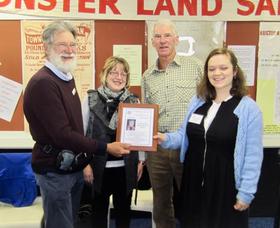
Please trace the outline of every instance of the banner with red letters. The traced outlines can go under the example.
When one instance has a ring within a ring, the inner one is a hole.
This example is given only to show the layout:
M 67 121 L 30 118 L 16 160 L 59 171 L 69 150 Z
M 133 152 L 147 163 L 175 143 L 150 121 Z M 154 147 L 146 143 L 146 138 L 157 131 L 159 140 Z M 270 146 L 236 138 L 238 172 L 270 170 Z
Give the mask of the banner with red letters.
M 279 20 L 280 12 L 280 0 L 0 0 L 0 13 L 11 14 L 17 19 L 20 15 L 52 18 L 77 19 L 99 19 L 122 20 L 156 20 L 163 17 L 174 20 L 193 21 L 275 21 Z

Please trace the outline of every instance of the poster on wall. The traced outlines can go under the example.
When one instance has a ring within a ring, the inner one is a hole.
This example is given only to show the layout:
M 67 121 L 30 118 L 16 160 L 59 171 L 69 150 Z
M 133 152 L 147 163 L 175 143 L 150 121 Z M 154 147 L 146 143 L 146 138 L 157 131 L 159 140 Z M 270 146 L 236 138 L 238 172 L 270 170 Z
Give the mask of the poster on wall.
M 75 80 L 77 89 L 80 96 L 81 100 L 83 100 L 86 94 L 87 90 L 94 87 L 94 35 L 93 37 L 94 29 L 94 21 L 71 21 L 72 24 L 76 26 L 77 32 L 77 67 L 73 73 Z M 25 21 L 21 21 L 21 34 L 22 48 L 23 84 L 24 88 L 25 88 L 30 78 L 44 65 L 45 61 L 45 53 L 41 36 L 44 29 L 51 21 L 23 20 Z M 28 130 L 27 125 L 25 122 L 25 130 Z
M 280 136 L 280 29 L 279 31 L 280 26 L 279 22 L 272 23 L 268 22 L 260 22 L 259 41 L 259 49 L 258 64 L 257 93 L 256 100 L 263 113 L 264 127 L 264 134 L 274 136 Z
M 141 85 L 142 67 L 142 46 L 140 45 L 113 45 L 113 55 L 115 56 L 119 56 L 127 60 L 130 70 L 130 86 L 139 86 Z
M 185 56 L 194 56 L 198 58 L 203 62 L 204 62 L 207 56 L 212 49 L 223 46 L 225 34 L 224 35 L 225 27 L 225 22 L 209 22 L 205 21 L 197 22 L 191 22 L 175 21 L 176 28 L 179 36 L 179 43 L 177 46 L 177 54 Z M 151 40 L 153 36 L 153 28 L 155 21 L 147 21 L 148 35 L 148 66 L 154 64 L 157 58 L 157 54 L 154 48 L 153 48 Z
M 232 50 L 236 56 L 238 60 L 238 63 L 244 73 L 246 80 L 246 85 L 249 86 L 254 86 L 254 82 L 255 74 L 254 75 L 255 70 L 256 48 L 254 45 L 228 45 L 228 48 Z

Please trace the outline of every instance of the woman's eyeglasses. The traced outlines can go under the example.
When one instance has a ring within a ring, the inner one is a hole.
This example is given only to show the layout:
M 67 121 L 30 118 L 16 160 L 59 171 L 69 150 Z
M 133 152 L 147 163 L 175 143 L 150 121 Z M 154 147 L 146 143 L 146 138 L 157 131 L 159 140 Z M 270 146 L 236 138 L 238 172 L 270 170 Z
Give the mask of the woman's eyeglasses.
M 116 77 L 120 75 L 122 78 L 126 78 L 128 74 L 124 72 L 110 71 L 109 74 L 114 77 Z

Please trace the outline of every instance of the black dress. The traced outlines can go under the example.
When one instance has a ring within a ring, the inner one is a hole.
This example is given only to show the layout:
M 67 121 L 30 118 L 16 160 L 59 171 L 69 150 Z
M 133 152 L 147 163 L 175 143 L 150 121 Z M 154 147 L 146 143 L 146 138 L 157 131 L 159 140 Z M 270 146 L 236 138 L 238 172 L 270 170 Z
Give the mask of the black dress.
M 204 116 L 200 124 L 190 123 L 187 124 L 187 133 L 189 140 L 189 145 L 185 160 L 183 177 L 182 182 L 182 207 L 181 226 L 189 228 L 244 228 L 248 227 L 248 210 L 241 212 L 234 209 L 233 207 L 236 201 L 237 190 L 235 189 L 234 170 L 234 150 L 236 138 L 238 119 L 233 112 L 241 99 L 233 97 L 227 101 L 222 103 L 206 134 L 204 128 L 204 119 L 213 102 L 207 102 L 194 112 Z

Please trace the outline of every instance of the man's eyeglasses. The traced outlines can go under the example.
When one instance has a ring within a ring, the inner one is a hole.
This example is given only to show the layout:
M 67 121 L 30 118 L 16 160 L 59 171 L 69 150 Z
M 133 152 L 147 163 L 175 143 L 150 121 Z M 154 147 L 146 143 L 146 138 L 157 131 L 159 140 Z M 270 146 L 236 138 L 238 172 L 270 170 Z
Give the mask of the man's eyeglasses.
M 61 42 L 57 42 L 59 43 L 54 43 L 54 46 L 58 47 L 60 49 L 65 49 L 69 48 L 73 49 L 77 48 L 77 44 L 74 42 L 69 43 Z
M 116 77 L 120 75 L 122 78 L 126 78 L 128 74 L 124 72 L 110 71 L 109 74 L 110 75 L 114 77 Z

